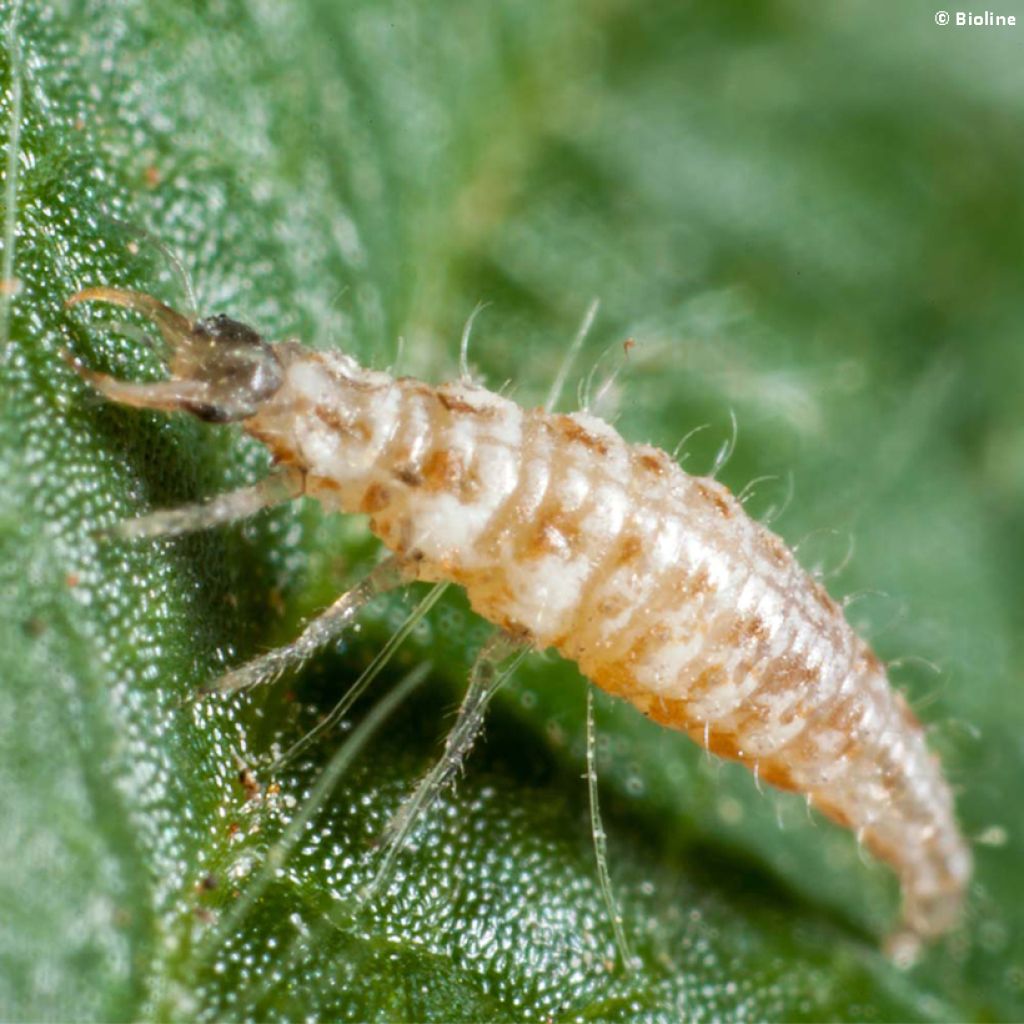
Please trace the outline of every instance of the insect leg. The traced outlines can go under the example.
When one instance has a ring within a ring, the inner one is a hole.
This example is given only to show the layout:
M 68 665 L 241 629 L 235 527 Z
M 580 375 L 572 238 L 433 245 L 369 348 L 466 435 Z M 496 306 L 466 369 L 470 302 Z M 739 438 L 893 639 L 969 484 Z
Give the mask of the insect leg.
M 206 502 L 158 511 L 123 521 L 104 533 L 110 536 L 128 540 L 174 536 L 247 518 L 266 508 L 289 501 L 301 495 L 304 487 L 302 473 L 292 468 L 286 468 L 275 472 L 255 484 L 220 495 Z
M 355 586 L 309 623 L 296 640 L 266 653 L 226 673 L 200 691 L 201 695 L 217 692 L 229 692 L 271 682 L 286 670 L 299 666 L 317 650 L 333 640 L 348 626 L 363 607 L 376 596 L 410 581 L 401 561 L 391 556 L 379 564 Z
M 499 688 L 511 675 L 530 649 L 529 645 L 502 632 L 495 632 L 480 651 L 471 671 L 469 684 L 455 723 L 445 742 L 445 749 L 441 758 L 420 782 L 413 793 L 402 805 L 386 827 L 382 840 L 383 851 L 378 869 L 364 892 L 365 897 L 372 896 L 386 883 L 398 854 L 422 813 L 426 811 L 460 768 L 482 727 L 487 706 Z M 500 672 L 499 665 L 511 658 L 511 663 Z

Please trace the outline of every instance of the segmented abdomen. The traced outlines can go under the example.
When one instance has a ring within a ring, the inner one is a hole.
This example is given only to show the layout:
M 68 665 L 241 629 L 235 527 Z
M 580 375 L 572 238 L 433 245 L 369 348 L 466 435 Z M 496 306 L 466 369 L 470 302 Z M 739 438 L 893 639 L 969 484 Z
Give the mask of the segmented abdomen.
M 729 491 L 714 480 L 686 475 L 662 450 L 626 443 L 606 423 L 584 414 L 562 416 L 526 410 L 481 388 L 462 383 L 435 389 L 420 382 L 363 371 L 348 359 L 296 350 L 282 394 L 248 426 L 285 460 L 307 469 L 307 492 L 343 510 L 369 512 L 373 529 L 391 549 L 415 562 L 419 578 L 463 584 L 476 612 L 540 648 L 555 647 L 598 685 L 627 699 L 658 722 L 686 732 L 718 755 L 740 761 L 773 785 L 803 793 L 822 811 L 853 830 L 902 877 L 905 926 L 926 937 L 948 930 L 958 915 L 970 869 L 970 857 L 955 823 L 951 793 L 904 699 L 889 686 L 883 666 L 847 623 L 840 608 L 800 566 L 782 540 L 748 517 Z M 276 416 L 284 402 L 306 415 Z

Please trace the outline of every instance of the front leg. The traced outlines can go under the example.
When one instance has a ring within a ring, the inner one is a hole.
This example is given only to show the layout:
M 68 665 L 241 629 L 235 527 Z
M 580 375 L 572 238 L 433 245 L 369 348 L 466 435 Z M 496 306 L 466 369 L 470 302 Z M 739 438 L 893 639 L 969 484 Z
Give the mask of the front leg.
M 304 474 L 295 468 L 286 467 L 275 471 L 259 482 L 215 497 L 207 502 L 158 511 L 122 521 L 108 531 L 100 533 L 126 540 L 175 536 L 248 518 L 266 508 L 290 501 L 302 495 L 304 488 Z

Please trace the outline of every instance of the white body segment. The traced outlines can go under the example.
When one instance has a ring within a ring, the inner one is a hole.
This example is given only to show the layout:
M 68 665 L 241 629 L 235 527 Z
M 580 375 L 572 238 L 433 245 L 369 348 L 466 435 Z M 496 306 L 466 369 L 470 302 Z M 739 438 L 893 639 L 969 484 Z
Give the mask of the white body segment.
M 369 513 L 374 532 L 424 580 L 451 580 L 464 586 L 476 612 L 537 648 L 554 647 L 601 687 L 627 699 L 654 720 L 685 732 L 717 754 L 745 763 L 765 781 L 799 792 L 829 816 L 854 830 L 902 879 L 905 927 L 929 938 L 948 930 L 958 918 L 972 862 L 955 820 L 951 792 L 912 712 L 888 682 L 884 667 L 847 623 L 841 609 L 799 565 L 783 541 L 748 516 L 728 490 L 712 479 L 689 476 L 658 448 L 626 444 L 608 424 L 587 415 L 554 415 L 522 408 L 480 387 L 463 383 L 434 388 L 421 382 L 363 370 L 351 359 L 286 343 L 273 347 L 284 373 L 282 386 L 242 425 L 270 448 L 278 462 L 305 473 L 305 492 L 340 511 Z

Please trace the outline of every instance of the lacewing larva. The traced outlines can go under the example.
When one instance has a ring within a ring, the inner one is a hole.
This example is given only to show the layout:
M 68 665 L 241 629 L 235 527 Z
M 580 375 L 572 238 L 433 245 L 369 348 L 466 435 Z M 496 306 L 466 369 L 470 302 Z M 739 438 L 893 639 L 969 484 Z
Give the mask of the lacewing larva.
M 436 790 L 471 744 L 500 662 L 515 650 L 555 648 L 606 691 L 625 698 L 657 722 L 684 732 L 716 754 L 743 763 L 763 781 L 804 794 L 809 803 L 850 830 L 899 874 L 903 898 L 900 935 L 907 943 L 945 934 L 959 918 L 971 869 L 971 857 L 955 820 L 952 793 L 913 713 L 888 682 L 884 666 L 847 622 L 841 609 L 778 536 L 748 516 L 728 489 L 713 479 L 687 475 L 663 450 L 627 443 L 606 423 L 585 413 L 558 415 L 524 408 L 465 379 L 439 387 L 362 368 L 344 353 L 314 351 L 294 342 L 268 343 L 251 328 L 223 316 L 191 320 L 143 293 L 95 286 L 70 297 L 68 306 L 91 300 L 122 305 L 153 320 L 170 349 L 168 381 L 132 384 L 73 365 L 86 380 L 115 403 L 168 411 L 183 410 L 211 423 L 235 422 L 269 448 L 277 468 L 262 482 L 196 507 L 159 512 L 120 524 L 119 535 L 132 538 L 173 534 L 239 518 L 304 493 L 331 510 L 362 514 L 393 555 L 307 627 L 296 641 L 228 673 L 212 687 L 223 692 L 267 681 L 337 634 L 376 593 L 412 580 L 455 582 L 465 588 L 473 608 L 500 629 L 474 666 L 470 691 L 441 762 L 426 782 Z M 399 812 L 395 834 L 404 835 L 422 798 Z

